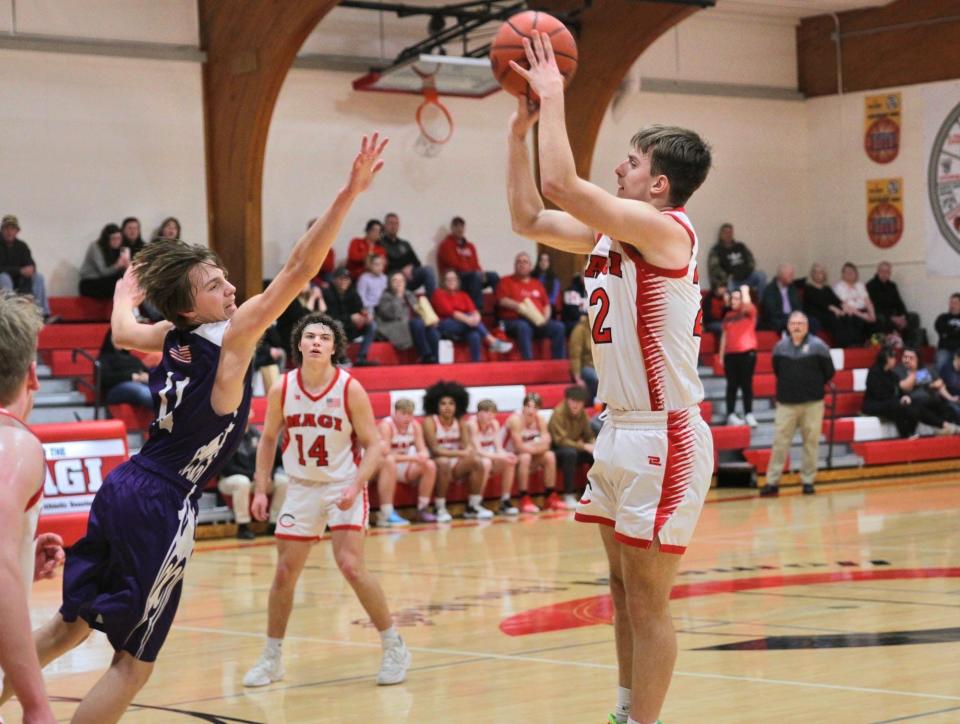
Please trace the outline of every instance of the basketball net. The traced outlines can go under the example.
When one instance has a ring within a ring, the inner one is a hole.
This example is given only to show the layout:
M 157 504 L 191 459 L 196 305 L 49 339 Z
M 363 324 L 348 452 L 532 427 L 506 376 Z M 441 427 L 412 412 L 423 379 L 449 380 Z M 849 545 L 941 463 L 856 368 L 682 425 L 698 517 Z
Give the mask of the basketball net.
M 414 148 L 417 153 L 425 157 L 435 157 L 440 153 L 442 146 L 448 142 L 453 135 L 454 125 L 451 113 L 440 100 L 439 94 L 436 88 L 435 77 L 438 69 L 428 70 L 422 70 L 413 65 L 414 72 L 420 77 L 422 84 L 423 101 L 417 109 L 415 116 L 419 131 L 418 137 L 414 144 Z

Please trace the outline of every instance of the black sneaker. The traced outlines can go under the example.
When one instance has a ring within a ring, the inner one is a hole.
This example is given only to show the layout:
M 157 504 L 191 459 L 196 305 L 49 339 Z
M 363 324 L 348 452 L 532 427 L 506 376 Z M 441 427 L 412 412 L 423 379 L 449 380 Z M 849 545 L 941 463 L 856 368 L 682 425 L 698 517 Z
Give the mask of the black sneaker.
M 803 495 L 815 495 L 815 489 L 814 484 L 810 483 L 804 483 L 802 489 Z
M 777 485 L 773 485 L 767 484 L 760 489 L 759 494 L 762 497 L 774 497 L 778 496 L 779 492 L 779 488 Z
M 473 507 L 469 505 L 466 505 L 463 513 L 463 518 L 469 520 L 486 520 L 493 517 L 493 512 L 483 506 L 477 507 Z
M 254 540 L 256 537 L 255 533 L 248 528 L 246 524 L 241 524 L 238 526 L 237 539 L 242 540 Z
M 500 503 L 496 511 L 497 515 L 510 517 L 519 515 L 519 509 L 512 504 L 511 500 L 509 498 L 505 499 L 501 499 Z

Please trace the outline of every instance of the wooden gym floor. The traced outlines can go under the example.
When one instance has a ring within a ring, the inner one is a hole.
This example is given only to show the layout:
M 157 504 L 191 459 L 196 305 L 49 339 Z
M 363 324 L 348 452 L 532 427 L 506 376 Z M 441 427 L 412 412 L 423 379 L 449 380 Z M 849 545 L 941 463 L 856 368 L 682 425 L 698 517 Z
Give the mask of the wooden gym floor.
M 379 689 L 372 680 L 379 665 L 380 641 L 332 561 L 328 540 L 317 545 L 301 581 L 285 647 L 286 679 L 263 689 L 245 690 L 240 679 L 260 653 L 275 552 L 269 538 L 245 545 L 229 540 L 200 543 L 188 570 L 181 610 L 153 676 L 123 721 L 134 722 L 525 722 L 604 723 L 615 697 L 616 671 L 604 577 L 606 573 L 596 529 L 563 515 L 401 532 L 374 531 L 367 540 L 368 564 L 377 573 L 415 659 L 406 684 Z M 959 722 L 960 711 L 960 479 L 955 474 L 824 486 L 811 498 L 787 491 L 773 501 L 740 492 L 714 491 L 683 563 L 672 605 L 680 652 L 663 722 Z M 56 715 L 64 721 L 108 663 L 112 652 L 101 634 L 45 670 Z M 46 620 L 59 604 L 59 581 L 37 584 L 33 594 L 34 625 Z M 1 710 L 8 723 L 20 720 L 15 701 Z

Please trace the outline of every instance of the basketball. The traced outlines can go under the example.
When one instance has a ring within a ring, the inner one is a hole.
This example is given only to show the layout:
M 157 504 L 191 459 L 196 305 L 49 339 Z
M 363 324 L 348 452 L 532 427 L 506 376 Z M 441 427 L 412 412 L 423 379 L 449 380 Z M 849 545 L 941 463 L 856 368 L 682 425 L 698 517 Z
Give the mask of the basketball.
M 526 69 L 529 65 L 523 47 L 522 41 L 525 37 L 532 40 L 532 32 L 536 30 L 549 36 L 559 69 L 568 85 L 576 70 L 578 55 L 576 43 L 572 34 L 561 21 L 545 12 L 535 11 L 524 11 L 512 16 L 502 24 L 492 43 L 489 55 L 494 76 L 503 89 L 512 95 L 537 100 L 536 95 L 530 90 L 526 81 L 509 66 L 511 59 Z

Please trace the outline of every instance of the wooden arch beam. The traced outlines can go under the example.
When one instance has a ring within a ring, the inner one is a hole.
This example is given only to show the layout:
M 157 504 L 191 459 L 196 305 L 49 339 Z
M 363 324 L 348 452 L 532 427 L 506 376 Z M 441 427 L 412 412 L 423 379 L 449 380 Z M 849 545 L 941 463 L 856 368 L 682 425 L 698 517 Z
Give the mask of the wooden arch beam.
M 262 283 L 262 177 L 268 131 L 276 101 L 285 78 L 301 46 L 323 17 L 337 4 L 337 0 L 299 0 L 292 2 L 273 0 L 198 0 L 201 48 L 208 54 L 203 73 L 207 174 L 209 244 L 227 263 L 241 300 L 260 291 Z
M 623 79 L 644 50 L 669 29 L 699 10 L 693 6 L 631 0 L 598 0 L 581 15 L 581 31 L 577 40 L 579 60 L 577 72 L 566 93 L 566 116 L 568 132 L 578 173 L 582 178 L 589 178 L 598 134 L 608 106 Z M 556 271 L 563 280 L 580 271 L 580 260 L 572 254 L 561 254 L 555 259 Z M 544 0 L 532 4 L 541 10 L 560 12 L 579 6 L 582 1 L 556 0 Z

